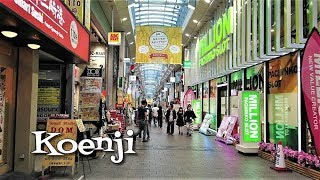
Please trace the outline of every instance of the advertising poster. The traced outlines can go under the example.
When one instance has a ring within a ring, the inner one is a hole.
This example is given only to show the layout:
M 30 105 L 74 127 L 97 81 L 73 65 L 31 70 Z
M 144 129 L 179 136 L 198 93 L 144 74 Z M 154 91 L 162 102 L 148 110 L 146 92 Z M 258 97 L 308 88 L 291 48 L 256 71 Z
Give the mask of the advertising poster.
M 210 87 L 210 99 L 209 97 L 210 104 L 209 113 L 212 115 L 211 128 L 216 130 L 217 128 L 217 99 L 216 94 L 217 96 L 216 92 L 217 94 L 216 90 L 217 90 L 216 84 L 216 80 L 211 80 L 209 85 Z
M 196 118 L 194 122 L 194 124 L 200 124 L 202 121 L 202 104 L 201 100 L 192 100 L 192 108 L 196 116 Z
M 261 132 L 260 111 L 260 92 L 256 91 L 243 91 L 242 94 L 242 130 L 243 134 L 244 142 L 260 142 L 261 140 Z
M 81 77 L 80 80 L 80 85 L 79 106 L 79 118 L 83 120 L 84 121 L 98 121 L 100 120 L 99 107 L 101 97 L 102 87 L 102 78 L 100 77 Z
M 5 125 L 4 127 L 5 121 L 5 91 L 6 77 L 5 75 L 1 75 L 0 78 L 0 164 L 3 163 L 4 160 L 3 155 L 4 141 Z
M 64 4 L 65 3 L 80 22 L 81 23 L 83 24 L 84 16 L 84 0 L 64 0 Z
M 176 27 L 154 26 L 137 26 L 136 29 L 137 34 L 136 37 L 136 63 L 142 63 L 165 64 L 182 64 L 182 49 L 181 45 L 182 41 L 182 31 L 181 27 Z
M 187 107 L 187 105 L 190 104 L 192 105 L 192 101 L 195 100 L 195 95 L 192 89 L 190 87 L 185 94 L 184 97 L 184 102 L 183 107 L 186 111 Z
M 204 84 L 203 82 L 203 112 L 208 113 L 209 111 L 209 82 L 205 82 Z
M 38 89 L 38 93 L 37 114 L 37 130 L 45 130 L 46 128 L 46 122 L 50 115 L 53 114 L 59 114 L 60 112 L 60 94 L 61 89 L 60 88 L 61 84 L 60 79 L 60 74 L 58 71 L 54 70 L 43 70 L 39 72 Z
M 319 157 L 320 154 L 320 136 L 319 122 L 320 116 L 319 111 L 320 105 L 319 101 L 320 93 L 318 89 L 320 88 L 318 81 L 320 77 L 319 73 L 320 55 L 320 38 L 319 33 L 315 28 L 311 34 L 306 44 L 303 56 L 301 69 L 301 73 L 303 97 L 305 106 L 305 110 L 307 114 L 307 121 L 309 125 L 312 138 L 315 148 L 316 152 Z
M 108 45 L 113 45 L 117 46 L 121 45 L 121 32 L 109 32 L 108 35 Z
M 57 136 L 50 141 L 50 142 L 56 150 L 57 148 L 57 143 L 62 140 L 67 139 L 71 139 L 75 141 L 76 141 L 77 137 L 77 125 L 76 120 L 66 119 L 49 119 L 47 123 L 47 132 L 52 133 L 62 133 L 58 136 Z M 75 154 L 73 153 L 74 154 L 69 154 L 58 156 L 45 156 L 43 160 L 43 165 L 44 167 L 53 166 L 74 166 L 75 162 Z M 71 150 L 72 146 L 70 143 L 65 143 L 63 147 L 66 151 Z M 46 149 L 46 145 L 45 148 Z
M 222 140 L 227 141 L 231 136 L 235 125 L 237 121 L 237 117 L 233 116 L 226 116 L 222 121 L 219 127 L 218 132 L 217 131 L 216 137 L 222 139 Z
M 268 119 L 270 126 L 269 130 L 270 132 L 270 141 L 273 143 L 277 143 L 282 140 L 283 145 L 296 149 L 298 148 L 298 106 L 297 108 L 298 101 L 298 97 L 297 92 L 298 88 L 297 83 L 298 82 L 297 75 L 297 53 L 292 53 L 273 60 L 269 62 L 268 77 L 269 81 L 268 86 L 269 91 L 268 98 Z

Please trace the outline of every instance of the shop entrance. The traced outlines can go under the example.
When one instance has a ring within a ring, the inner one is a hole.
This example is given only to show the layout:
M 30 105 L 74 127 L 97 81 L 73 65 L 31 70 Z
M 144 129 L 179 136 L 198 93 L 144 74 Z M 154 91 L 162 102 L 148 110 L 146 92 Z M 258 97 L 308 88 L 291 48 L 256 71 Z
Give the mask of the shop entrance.
M 227 86 L 221 86 L 216 89 L 218 89 L 217 94 L 217 127 L 219 127 L 221 123 L 222 120 L 227 113 L 227 94 L 228 96 L 227 90 Z
M 3 174 L 7 172 L 12 170 L 13 164 L 14 131 L 15 103 L 15 98 L 16 92 L 15 88 L 16 84 L 16 60 L 15 53 L 13 48 L 8 48 L 8 46 L 1 45 L 0 41 L 0 174 Z

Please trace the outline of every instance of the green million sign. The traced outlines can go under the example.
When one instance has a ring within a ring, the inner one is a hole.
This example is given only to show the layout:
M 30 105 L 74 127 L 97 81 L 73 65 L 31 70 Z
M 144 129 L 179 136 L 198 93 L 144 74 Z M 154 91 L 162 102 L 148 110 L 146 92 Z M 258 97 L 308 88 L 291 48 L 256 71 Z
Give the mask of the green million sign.
M 232 34 L 232 19 L 233 9 L 231 6 L 213 25 L 205 35 L 201 38 L 200 43 L 200 48 L 199 52 L 200 60 L 200 66 L 202 66 L 206 64 L 215 59 L 215 58 L 229 50 L 229 42 L 230 40 L 229 35 Z
M 244 142 L 260 142 L 261 140 L 261 132 L 260 111 L 260 93 L 257 91 L 244 91 L 242 94 L 242 124 L 243 136 Z
M 192 100 L 192 107 L 196 116 L 196 118 L 194 122 L 194 124 L 200 124 L 202 120 L 202 104 L 201 100 Z

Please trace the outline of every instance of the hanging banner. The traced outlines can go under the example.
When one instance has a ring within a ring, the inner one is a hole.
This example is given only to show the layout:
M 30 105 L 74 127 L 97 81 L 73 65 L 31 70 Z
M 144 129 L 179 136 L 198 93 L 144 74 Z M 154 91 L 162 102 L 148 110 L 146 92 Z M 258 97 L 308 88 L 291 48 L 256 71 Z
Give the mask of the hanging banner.
M 182 49 L 181 45 L 182 41 L 182 29 L 177 27 L 152 26 L 138 26 L 136 32 L 137 30 L 136 47 L 136 63 L 142 63 L 165 64 L 182 64 Z
M 202 121 L 202 104 L 201 100 L 192 100 L 192 108 L 196 116 L 196 118 L 194 122 L 194 124 L 200 124 Z
M 192 102 L 195 98 L 195 95 L 192 89 L 190 87 L 185 94 L 184 97 L 184 102 L 183 107 L 186 111 L 187 107 L 187 105 L 190 104 L 192 104 Z
M 320 95 L 320 86 L 319 82 L 320 76 L 319 72 L 320 68 L 320 39 L 319 32 L 315 29 L 313 29 L 305 47 L 302 61 L 301 72 L 302 87 L 305 106 L 305 109 L 307 113 L 309 127 L 310 127 L 312 137 L 315 147 L 317 155 L 320 155 L 320 132 L 319 125 L 320 113 L 319 115 L 320 107 L 319 99 Z
M 260 92 L 258 91 L 243 91 L 242 94 L 242 126 L 243 132 L 244 142 L 260 142 L 261 140 L 261 132 L 260 111 Z
M 77 140 L 77 125 L 76 120 L 70 119 L 49 119 L 47 123 L 47 133 L 61 133 L 60 135 L 50 140 L 50 143 L 56 150 L 58 142 L 62 140 L 71 139 L 75 141 Z M 43 165 L 44 167 L 51 166 L 74 166 L 75 162 L 75 153 L 71 153 L 73 154 L 69 154 L 58 156 L 50 156 L 46 155 L 43 160 Z M 72 144 L 70 143 L 67 143 L 62 147 L 67 151 L 72 149 Z M 49 150 L 44 150 L 47 151 Z

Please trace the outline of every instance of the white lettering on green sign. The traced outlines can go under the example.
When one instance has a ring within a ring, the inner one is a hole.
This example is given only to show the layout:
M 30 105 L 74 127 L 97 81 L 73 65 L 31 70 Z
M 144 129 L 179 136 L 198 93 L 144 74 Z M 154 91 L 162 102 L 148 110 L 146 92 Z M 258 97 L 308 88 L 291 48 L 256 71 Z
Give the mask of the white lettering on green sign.
M 261 138 L 260 117 L 260 96 L 259 92 L 255 91 L 244 91 L 242 95 L 242 116 L 242 124 L 243 132 L 244 142 L 260 142 Z
M 228 50 L 229 50 L 229 44 L 230 38 L 228 37 L 232 32 L 232 17 L 233 7 L 231 7 L 221 16 L 223 17 L 219 18 L 209 31 L 208 33 L 207 33 L 201 38 L 200 43 L 199 54 L 200 52 L 200 65 L 202 66 L 206 64 L 214 59 L 218 56 L 224 53 Z

